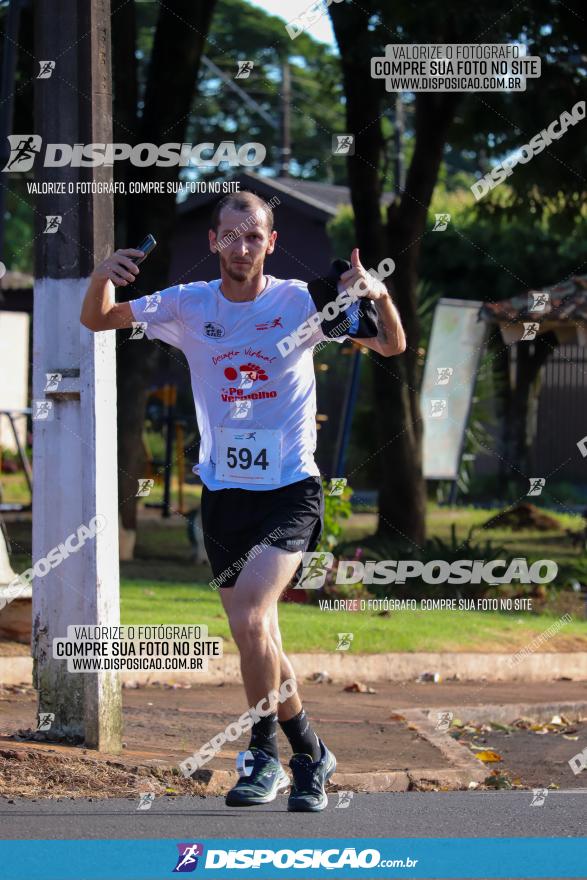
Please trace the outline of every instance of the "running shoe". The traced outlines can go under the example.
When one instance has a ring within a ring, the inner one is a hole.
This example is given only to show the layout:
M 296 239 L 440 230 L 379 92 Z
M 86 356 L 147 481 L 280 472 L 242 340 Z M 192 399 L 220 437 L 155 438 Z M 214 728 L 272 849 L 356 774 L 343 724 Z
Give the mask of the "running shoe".
M 253 762 L 249 775 L 242 775 L 236 784 L 228 793 L 225 800 L 227 806 L 248 806 L 268 803 L 274 800 L 279 792 L 284 791 L 289 787 L 290 781 L 279 761 L 270 756 L 260 749 L 253 747 L 248 750 L 253 755 Z
M 311 812 L 323 810 L 329 802 L 324 787 L 335 771 L 337 766 L 335 757 L 328 749 L 320 739 L 321 756 L 318 761 L 312 762 L 311 756 L 307 754 L 294 754 L 289 763 L 293 776 L 292 788 L 288 801 L 288 811 L 296 811 Z

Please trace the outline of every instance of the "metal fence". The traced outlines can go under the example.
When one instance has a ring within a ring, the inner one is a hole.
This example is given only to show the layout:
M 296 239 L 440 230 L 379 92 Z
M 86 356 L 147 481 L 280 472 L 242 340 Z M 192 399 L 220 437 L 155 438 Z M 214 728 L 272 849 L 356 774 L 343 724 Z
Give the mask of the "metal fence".
M 581 439 L 587 437 L 587 348 L 574 345 L 561 345 L 554 351 L 542 369 L 542 383 L 538 406 L 536 435 L 533 445 L 531 458 L 536 476 L 548 477 L 550 481 L 566 481 L 587 484 L 587 457 L 582 456 L 577 446 Z

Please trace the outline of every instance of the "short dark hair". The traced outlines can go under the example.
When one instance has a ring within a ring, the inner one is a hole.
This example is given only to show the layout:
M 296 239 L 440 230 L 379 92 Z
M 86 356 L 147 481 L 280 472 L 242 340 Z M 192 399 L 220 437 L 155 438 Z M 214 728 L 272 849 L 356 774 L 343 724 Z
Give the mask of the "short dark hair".
M 264 199 L 252 191 L 244 190 L 239 192 L 227 195 L 221 198 L 215 205 L 211 217 L 210 224 L 210 228 L 217 232 L 221 213 L 224 208 L 229 208 L 240 211 L 249 211 L 253 214 L 261 208 L 266 219 L 269 234 L 273 231 L 274 219 L 273 211 L 271 205 Z

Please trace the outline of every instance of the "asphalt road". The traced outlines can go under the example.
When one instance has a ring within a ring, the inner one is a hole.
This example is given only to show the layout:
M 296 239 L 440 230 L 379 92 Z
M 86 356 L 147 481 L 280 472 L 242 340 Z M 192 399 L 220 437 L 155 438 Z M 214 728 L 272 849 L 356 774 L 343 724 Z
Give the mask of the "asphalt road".
M 587 790 L 550 791 L 542 806 L 532 806 L 532 791 L 504 791 L 492 792 L 435 792 L 355 794 L 346 808 L 337 808 L 337 793 L 330 794 L 328 808 L 320 814 L 293 814 L 286 811 L 286 796 L 267 806 L 242 809 L 226 808 L 223 798 L 157 798 L 149 810 L 137 810 L 138 800 L 117 799 L 95 800 L 67 799 L 33 801 L 16 798 L 13 804 L 0 797 L 0 839 L 139 839 L 168 838 L 176 840 L 193 836 L 196 830 L 199 838 L 372 837 L 400 838 L 501 837 L 583 837 L 587 835 Z

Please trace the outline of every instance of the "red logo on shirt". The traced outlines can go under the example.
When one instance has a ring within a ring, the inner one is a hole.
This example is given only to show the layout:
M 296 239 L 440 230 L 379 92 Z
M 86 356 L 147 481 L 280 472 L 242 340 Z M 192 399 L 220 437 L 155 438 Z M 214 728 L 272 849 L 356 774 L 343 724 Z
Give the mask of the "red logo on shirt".
M 268 380 L 269 377 L 264 369 L 256 364 L 252 363 L 247 363 L 245 364 L 241 364 L 239 368 L 242 378 L 246 380 L 255 381 L 259 380 L 264 381 Z M 237 370 L 233 367 L 227 367 L 224 371 L 224 375 L 228 380 L 233 381 L 237 379 L 238 375 Z
M 271 329 L 277 327 L 283 328 L 281 321 L 281 316 L 278 316 L 270 321 L 255 325 L 257 331 Z

